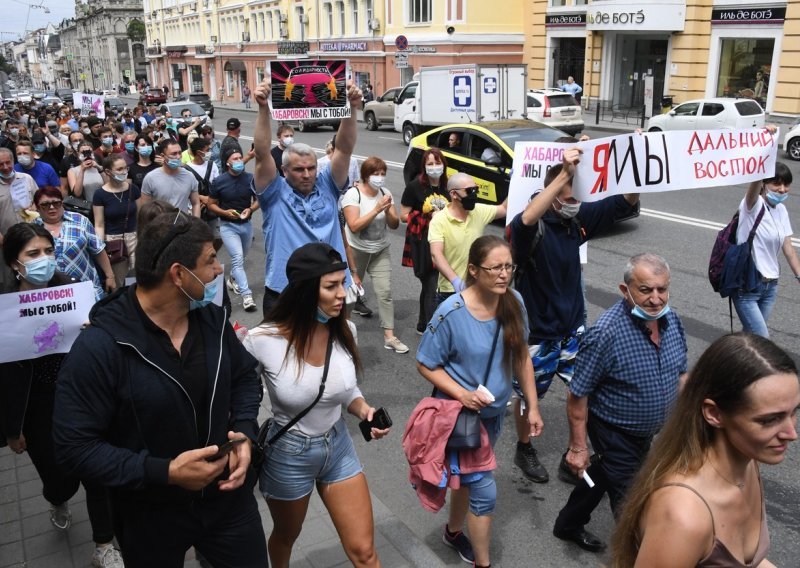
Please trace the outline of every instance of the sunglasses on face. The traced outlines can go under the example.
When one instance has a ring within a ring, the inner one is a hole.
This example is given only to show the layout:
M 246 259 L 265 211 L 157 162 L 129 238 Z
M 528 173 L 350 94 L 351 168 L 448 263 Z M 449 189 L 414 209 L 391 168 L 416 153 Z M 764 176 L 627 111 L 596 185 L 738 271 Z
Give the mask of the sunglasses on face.
M 38 206 L 40 209 L 47 210 L 52 210 L 60 208 L 62 205 L 62 201 L 58 201 L 40 202 Z

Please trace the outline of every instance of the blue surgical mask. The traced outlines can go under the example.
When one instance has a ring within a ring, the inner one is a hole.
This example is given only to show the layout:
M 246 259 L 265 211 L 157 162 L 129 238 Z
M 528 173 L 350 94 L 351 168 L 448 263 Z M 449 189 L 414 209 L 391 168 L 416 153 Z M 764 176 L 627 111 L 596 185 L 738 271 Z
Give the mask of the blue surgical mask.
M 126 181 L 128 176 L 126 175 L 128 174 L 113 174 L 113 178 L 117 181 L 121 183 Z
M 646 321 L 654 321 L 659 319 L 667 314 L 671 311 L 669 304 L 665 304 L 661 311 L 657 315 L 653 315 L 647 312 L 637 304 L 635 302 L 629 292 L 628 295 L 634 305 L 635 306 L 631 309 L 631 313 L 633 316 Z
M 41 154 L 45 152 L 47 147 L 43 144 L 37 144 L 33 146 L 34 151 L 39 154 Z
M 26 167 L 32 164 L 32 159 L 30 156 L 22 155 L 21 155 L 17 157 L 17 159 L 18 163 L 22 166 Z
M 775 206 L 785 201 L 789 196 L 788 192 L 781 194 L 776 192 L 768 191 L 766 193 L 766 198 L 770 205 Z
M 190 299 L 189 311 L 204 307 L 212 303 L 217 293 L 218 281 L 216 277 L 210 282 L 204 285 L 202 282 L 192 271 L 185 267 L 183 267 L 196 279 L 204 286 L 204 291 L 203 298 L 199 300 L 193 298 L 182 288 L 179 289 Z
M 153 148 L 149 146 L 145 146 L 143 147 L 139 147 L 138 150 L 139 155 L 144 157 L 148 157 L 152 154 L 153 150 Z
M 15 171 L 13 170 L 6 174 L 0 172 L 0 178 L 8 180 L 12 179 L 15 175 Z
M 166 162 L 167 166 L 172 169 L 177 169 L 181 167 L 182 163 L 182 162 L 181 158 L 176 158 L 172 159 L 168 159 Z
M 101 141 L 103 145 L 108 146 L 112 146 L 114 141 L 115 140 L 111 137 L 103 137 Z
M 316 319 L 319 323 L 326 324 L 331 318 L 331 316 L 327 315 L 321 308 L 317 307 L 316 315 Z
M 135 148 L 135 144 L 132 142 L 127 142 L 126 141 L 125 146 L 126 151 L 131 152 L 133 152 Z
M 245 168 L 245 165 L 243 161 L 234 161 L 236 162 L 232 162 L 230 166 L 233 172 L 238 174 L 239 173 L 243 172 Z
M 44 256 L 24 263 L 25 271 L 24 275 L 20 274 L 23 278 L 32 284 L 37 285 L 46 285 L 52 278 L 56 269 L 56 261 L 54 256 Z

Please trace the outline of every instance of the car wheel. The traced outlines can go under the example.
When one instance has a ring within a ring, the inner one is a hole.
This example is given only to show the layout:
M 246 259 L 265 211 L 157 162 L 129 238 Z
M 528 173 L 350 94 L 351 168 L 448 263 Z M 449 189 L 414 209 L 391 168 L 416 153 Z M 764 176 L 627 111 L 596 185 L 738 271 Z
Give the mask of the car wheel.
M 406 145 L 410 145 L 411 141 L 416 135 L 416 130 L 413 124 L 408 123 L 403 126 L 402 136 L 403 134 L 403 140 Z
M 299 121 L 298 124 L 297 130 L 300 132 L 309 132 L 314 130 L 314 129 L 310 123 L 303 121 Z
M 800 160 L 800 136 L 795 138 L 791 139 L 787 145 L 786 151 L 788 156 L 794 160 Z
M 376 118 L 373 112 L 368 112 L 364 117 L 366 125 L 367 130 L 374 131 L 378 130 L 378 126 Z
M 662 129 L 657 127 L 653 127 L 649 129 L 648 132 L 661 132 L 662 130 Z

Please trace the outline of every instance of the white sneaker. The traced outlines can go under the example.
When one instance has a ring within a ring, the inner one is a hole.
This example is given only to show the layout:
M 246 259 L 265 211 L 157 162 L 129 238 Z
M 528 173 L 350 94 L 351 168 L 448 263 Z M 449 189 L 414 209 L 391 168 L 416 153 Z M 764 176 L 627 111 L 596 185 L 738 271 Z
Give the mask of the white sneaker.
M 239 295 L 241 293 L 238 285 L 231 275 L 226 280 L 226 285 L 229 291 L 230 291 L 235 294 Z
M 251 295 L 248 294 L 243 296 L 243 307 L 246 311 L 250 312 L 255 311 L 257 307 Z
M 66 531 L 71 526 L 72 515 L 67 502 L 65 502 L 59 505 L 50 505 L 50 520 L 54 527 L 60 530 Z
M 409 347 L 402 343 L 397 337 L 393 336 L 394 337 L 384 339 L 384 348 L 389 350 L 393 350 L 399 354 L 403 354 L 409 351 Z
M 124 568 L 124 563 L 120 553 L 113 545 L 105 545 L 107 546 L 96 547 L 92 555 L 91 566 L 98 568 Z

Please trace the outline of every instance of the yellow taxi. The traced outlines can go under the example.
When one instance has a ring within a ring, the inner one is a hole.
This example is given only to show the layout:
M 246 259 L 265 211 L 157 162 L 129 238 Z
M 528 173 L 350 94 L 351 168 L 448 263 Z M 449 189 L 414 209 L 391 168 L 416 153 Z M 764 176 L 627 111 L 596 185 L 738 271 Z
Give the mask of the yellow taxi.
M 447 170 L 448 176 L 459 171 L 471 175 L 479 188 L 478 200 L 491 205 L 502 203 L 507 196 L 514 154 L 514 144 L 518 141 L 530 141 L 553 142 L 568 135 L 554 128 L 528 120 L 521 119 L 468 123 L 450 124 L 429 130 L 413 138 L 410 143 L 404 167 L 404 179 L 407 184 L 422 171 L 422 155 L 429 147 L 438 147 L 447 159 L 448 166 Z

